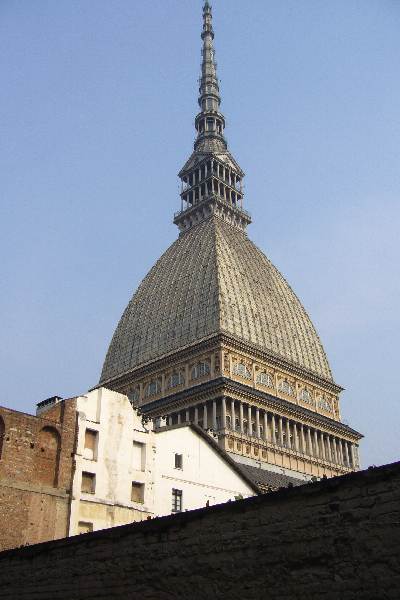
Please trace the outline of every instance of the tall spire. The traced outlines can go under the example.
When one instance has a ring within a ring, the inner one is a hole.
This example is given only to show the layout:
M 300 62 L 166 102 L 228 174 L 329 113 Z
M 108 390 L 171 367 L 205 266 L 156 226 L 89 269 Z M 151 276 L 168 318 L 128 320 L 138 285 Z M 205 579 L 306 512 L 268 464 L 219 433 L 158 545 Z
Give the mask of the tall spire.
M 214 33 L 212 23 L 212 9 L 210 4 L 206 1 L 203 8 L 203 30 L 201 36 L 203 41 L 202 54 L 201 75 L 199 81 L 199 101 L 200 113 L 196 118 L 196 126 L 200 139 L 195 142 L 195 149 L 199 146 L 202 140 L 202 133 L 207 137 L 216 138 L 226 150 L 227 146 L 222 134 L 225 127 L 225 120 L 223 116 L 219 111 L 221 102 L 218 78 L 217 77 L 217 66 L 215 60 L 215 52 L 213 43 L 214 37 Z M 219 118 L 211 129 L 211 120 L 217 115 Z M 207 124 L 207 118 L 211 119 Z
M 181 200 L 181 210 L 175 214 L 174 222 L 183 233 L 201 221 L 215 214 L 243 231 L 251 221 L 250 215 L 242 207 L 243 198 L 242 181 L 244 173 L 228 150 L 224 135 L 225 119 L 220 110 L 221 101 L 215 56 L 211 4 L 206 0 L 203 7 L 202 54 L 201 75 L 199 81 L 199 104 L 200 110 L 195 119 L 197 135 L 194 145 L 194 151 L 179 174 L 182 181 Z

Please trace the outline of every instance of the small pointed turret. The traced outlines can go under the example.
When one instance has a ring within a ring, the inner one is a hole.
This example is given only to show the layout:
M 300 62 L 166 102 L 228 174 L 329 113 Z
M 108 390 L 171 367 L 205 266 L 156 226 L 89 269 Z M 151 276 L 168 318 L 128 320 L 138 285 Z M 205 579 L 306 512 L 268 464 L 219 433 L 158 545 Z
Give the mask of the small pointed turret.
M 182 181 L 181 203 L 181 211 L 175 214 L 174 222 L 182 233 L 198 223 L 214 214 L 243 230 L 251 221 L 250 215 L 242 207 L 243 196 L 242 181 L 244 173 L 228 150 L 224 135 L 225 119 L 220 110 L 221 101 L 214 46 L 214 37 L 211 6 L 207 0 L 203 7 L 202 54 L 201 75 L 199 81 L 199 104 L 200 110 L 195 119 L 197 135 L 194 145 L 194 151 L 179 174 Z

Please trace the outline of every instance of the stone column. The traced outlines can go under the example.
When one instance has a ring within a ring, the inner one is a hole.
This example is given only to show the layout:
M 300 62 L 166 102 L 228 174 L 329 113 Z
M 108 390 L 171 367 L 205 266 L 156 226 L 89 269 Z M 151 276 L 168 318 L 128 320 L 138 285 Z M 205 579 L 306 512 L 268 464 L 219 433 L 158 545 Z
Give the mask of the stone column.
M 197 426 L 198 425 L 199 417 L 199 410 L 197 405 L 196 404 L 194 411 L 194 422 Z
M 264 415 L 264 440 L 267 441 L 268 441 L 268 414 L 265 410 Z
M 343 465 L 343 458 L 342 443 L 340 437 L 337 441 L 338 446 L 339 464 Z
M 235 431 L 236 429 L 236 423 L 235 406 L 235 402 L 233 398 L 231 401 L 231 422 L 232 426 L 231 427 L 232 431 Z
M 317 430 L 314 430 L 314 455 L 319 458 L 320 456 L 320 451 L 318 443 L 318 435 Z
M 278 423 L 278 442 L 280 446 L 283 446 L 283 425 L 282 418 L 283 417 L 279 416 Z
M 206 402 L 203 406 L 203 428 L 205 431 L 208 427 L 207 412 L 207 404 Z
M 177 423 L 180 424 L 181 424 L 181 414 L 182 413 L 178 412 L 177 417 Z
M 224 397 L 222 397 L 221 404 L 221 411 L 222 425 L 222 429 L 226 429 L 227 428 L 226 417 L 226 398 Z
M 311 456 L 313 456 L 313 449 L 311 436 L 311 432 L 310 427 L 307 427 L 307 432 L 308 450 L 308 454 Z
M 239 419 L 240 433 L 243 434 L 243 404 L 240 400 L 239 411 Z
M 252 409 L 251 405 L 248 405 L 248 435 L 251 436 L 253 435 L 252 424 Z
M 301 443 L 301 451 L 303 454 L 307 454 L 306 447 L 306 442 L 304 430 L 304 426 L 305 425 L 301 424 L 301 431 L 300 435 Z
M 321 431 L 320 436 L 321 454 L 323 460 L 327 459 L 326 458 L 325 440 L 325 436 Z
M 299 451 L 300 450 L 299 443 L 298 433 L 296 421 L 295 423 L 294 421 L 292 426 L 293 428 L 293 448 L 297 451 Z
M 186 423 L 189 423 L 190 421 L 190 412 L 191 411 L 187 410 L 186 411 L 185 419 Z
M 344 453 L 346 460 L 346 467 L 350 467 L 349 450 L 348 445 L 347 447 L 347 442 L 344 442 Z
M 275 445 L 277 443 L 276 434 L 276 423 L 275 416 L 273 413 L 271 416 L 272 440 L 272 441 Z
M 358 447 L 355 443 L 353 446 L 354 462 L 354 464 L 355 468 L 359 468 L 359 462 Z
M 327 435 L 326 438 L 327 457 L 327 458 L 330 462 L 334 462 L 332 460 L 331 439 L 330 435 Z
M 168 418 L 168 425 L 171 426 L 172 426 L 172 415 L 169 415 Z
M 333 462 L 338 463 L 338 459 L 336 445 L 336 439 L 333 435 L 332 440 L 332 446 L 333 458 Z
M 260 432 L 260 421 L 259 408 L 256 408 L 256 434 L 257 438 L 259 438 L 261 437 Z
M 291 449 L 292 445 L 291 446 L 290 431 L 290 423 L 289 419 L 286 419 L 286 428 L 287 448 Z
M 217 407 L 215 398 L 212 402 L 212 426 L 214 431 L 218 430 L 217 429 Z

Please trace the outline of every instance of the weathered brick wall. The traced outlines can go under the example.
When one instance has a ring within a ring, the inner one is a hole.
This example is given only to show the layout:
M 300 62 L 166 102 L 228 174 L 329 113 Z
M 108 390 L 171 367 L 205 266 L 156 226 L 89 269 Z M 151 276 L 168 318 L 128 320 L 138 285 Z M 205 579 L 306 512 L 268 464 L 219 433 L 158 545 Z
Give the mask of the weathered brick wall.
M 73 600 L 122 599 L 126 600 L 217 599 L 321 600 L 399 599 L 400 584 L 400 463 L 219 506 L 49 543 L 0 554 L 0 597 L 4 600 L 39 598 L 43 600 Z
M 67 534 L 68 504 L 72 473 L 72 455 L 75 441 L 76 403 L 74 399 L 61 402 L 42 417 L 31 415 L 0 407 L 0 549 L 4 549 L 63 537 Z

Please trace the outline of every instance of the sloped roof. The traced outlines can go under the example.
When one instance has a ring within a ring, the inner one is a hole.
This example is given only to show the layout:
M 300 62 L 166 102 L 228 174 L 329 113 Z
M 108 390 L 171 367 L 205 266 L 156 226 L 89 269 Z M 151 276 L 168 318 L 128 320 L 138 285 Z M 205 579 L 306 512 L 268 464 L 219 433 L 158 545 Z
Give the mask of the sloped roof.
M 244 233 L 216 216 L 211 216 L 179 237 L 160 258 L 142 282 L 124 312 L 109 347 L 99 383 L 105 384 L 145 363 L 218 333 L 227 333 L 332 382 L 332 376 L 325 352 L 314 327 L 302 305 L 284 278 L 268 259 Z
M 265 469 L 243 464 L 237 463 L 240 469 L 249 479 L 255 483 L 259 490 L 263 493 L 274 491 L 284 487 L 292 487 L 306 484 L 306 481 L 271 471 Z

